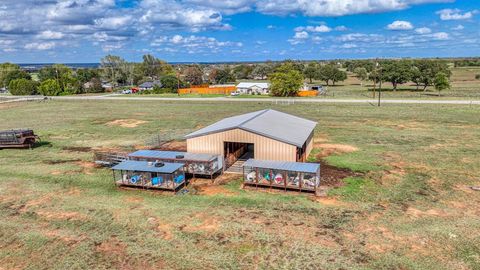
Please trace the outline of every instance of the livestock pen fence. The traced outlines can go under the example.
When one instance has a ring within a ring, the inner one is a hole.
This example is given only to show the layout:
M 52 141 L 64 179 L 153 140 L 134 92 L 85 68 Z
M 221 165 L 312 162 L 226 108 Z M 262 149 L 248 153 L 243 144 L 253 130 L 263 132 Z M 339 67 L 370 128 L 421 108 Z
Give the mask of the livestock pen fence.
M 288 162 L 250 159 L 243 164 L 243 170 L 244 186 L 250 186 L 263 188 L 278 189 L 286 191 L 312 192 L 316 194 L 320 184 L 320 164 L 314 163 Z
M 177 90 L 180 95 L 185 94 L 216 94 L 229 95 L 233 92 L 236 91 L 236 86 L 229 86 L 225 87 L 199 87 L 181 88 Z

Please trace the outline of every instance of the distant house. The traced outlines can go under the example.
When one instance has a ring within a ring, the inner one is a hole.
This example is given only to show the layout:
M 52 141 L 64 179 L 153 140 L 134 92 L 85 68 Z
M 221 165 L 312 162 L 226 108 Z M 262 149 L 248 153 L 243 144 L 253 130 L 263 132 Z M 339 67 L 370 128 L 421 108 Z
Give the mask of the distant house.
M 139 90 L 143 91 L 144 90 L 153 90 L 155 86 L 162 87 L 162 85 L 160 81 L 156 80 L 154 81 L 149 81 L 145 82 L 140 85 L 139 86 Z
M 104 91 L 113 91 L 113 87 L 114 88 L 112 84 L 108 82 L 102 82 L 102 88 L 106 90 Z
M 270 83 L 252 82 L 242 82 L 237 85 L 237 92 L 241 94 L 260 94 L 265 95 L 269 94 L 270 90 Z
M 83 88 L 85 89 L 89 89 L 93 87 L 93 82 L 87 82 L 83 84 Z

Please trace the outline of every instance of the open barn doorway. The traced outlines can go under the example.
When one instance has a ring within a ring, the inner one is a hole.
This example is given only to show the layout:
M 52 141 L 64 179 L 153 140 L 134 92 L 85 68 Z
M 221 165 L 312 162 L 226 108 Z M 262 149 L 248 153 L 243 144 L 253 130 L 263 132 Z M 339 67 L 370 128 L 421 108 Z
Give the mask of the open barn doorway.
M 254 158 L 254 144 L 252 143 L 225 142 L 224 142 L 224 155 L 226 163 L 226 167 L 228 168 L 233 167 L 231 166 L 235 164 L 239 166 L 240 166 L 239 161 L 241 164 L 241 162 L 249 159 L 250 158 Z

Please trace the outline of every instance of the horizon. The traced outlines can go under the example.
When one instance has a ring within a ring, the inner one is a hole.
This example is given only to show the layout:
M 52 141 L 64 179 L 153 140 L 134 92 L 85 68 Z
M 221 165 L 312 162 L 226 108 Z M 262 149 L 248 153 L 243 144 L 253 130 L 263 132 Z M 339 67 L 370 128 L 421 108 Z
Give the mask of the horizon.
M 480 24 L 478 18 L 480 5 L 474 1 L 462 0 L 382 0 L 372 3 L 366 0 L 352 1 L 330 0 L 326 1 L 314 0 L 306 3 L 296 0 L 287 3 L 280 1 L 249 0 L 221 3 L 214 1 L 183 0 L 179 1 L 167 0 L 156 1 L 148 0 L 83 0 L 45 1 L 41 2 L 5 0 L 0 5 L 0 55 L 0 62 L 29 63 L 94 63 L 107 54 L 118 55 L 131 62 L 139 62 L 143 54 L 150 54 L 169 62 L 188 63 L 250 62 L 279 61 L 286 59 L 306 61 L 313 59 L 335 60 L 340 59 L 409 58 L 454 58 L 475 57 L 480 55 Z

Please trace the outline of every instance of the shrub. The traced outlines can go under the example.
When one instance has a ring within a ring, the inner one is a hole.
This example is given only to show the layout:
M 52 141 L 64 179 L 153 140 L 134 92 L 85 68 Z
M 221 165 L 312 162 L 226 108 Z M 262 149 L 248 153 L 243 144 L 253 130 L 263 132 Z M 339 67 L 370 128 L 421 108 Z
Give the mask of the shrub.
M 57 96 L 61 94 L 62 92 L 62 90 L 59 84 L 56 80 L 52 79 L 46 79 L 48 80 L 43 81 L 40 86 L 38 90 L 40 94 L 47 96 Z
M 480 74 L 476 74 L 475 79 L 480 80 Z
M 85 91 L 87 93 L 97 93 L 104 92 L 101 81 L 98 78 L 94 77 L 89 81 L 90 87 L 86 88 Z
M 12 95 L 34 95 L 38 94 L 38 83 L 34 81 L 22 78 L 21 79 L 17 79 L 10 81 L 9 86 L 9 90 Z

